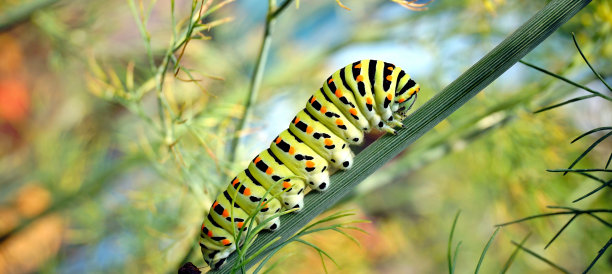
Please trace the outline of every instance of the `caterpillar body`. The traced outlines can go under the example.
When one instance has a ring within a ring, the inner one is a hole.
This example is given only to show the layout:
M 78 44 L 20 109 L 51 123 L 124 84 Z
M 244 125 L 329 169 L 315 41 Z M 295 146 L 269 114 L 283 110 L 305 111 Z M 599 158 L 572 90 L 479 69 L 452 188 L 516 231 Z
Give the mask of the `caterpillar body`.
M 247 218 L 260 208 L 252 223 L 253 227 L 281 211 L 293 209 L 297 211 L 304 207 L 303 200 L 306 185 L 312 190 L 325 191 L 330 185 L 329 175 L 337 170 L 344 170 L 351 167 L 354 156 L 349 146 L 359 144 L 363 141 L 365 132 L 376 129 L 395 134 L 395 128 L 402 126 L 402 121 L 416 100 L 420 86 L 406 73 L 400 68 L 390 63 L 374 60 L 361 60 L 348 65 L 338 70 L 328 77 L 321 88 L 310 97 L 304 109 L 298 112 L 288 127 L 276 137 L 269 147 L 257 155 L 250 163 L 248 167 L 237 175 L 223 192 L 218 195 L 202 225 L 199 243 L 205 261 L 214 269 L 219 268 L 236 248 L 234 231 L 247 230 Z M 280 225 L 279 217 L 265 223 L 265 229 L 276 230 Z

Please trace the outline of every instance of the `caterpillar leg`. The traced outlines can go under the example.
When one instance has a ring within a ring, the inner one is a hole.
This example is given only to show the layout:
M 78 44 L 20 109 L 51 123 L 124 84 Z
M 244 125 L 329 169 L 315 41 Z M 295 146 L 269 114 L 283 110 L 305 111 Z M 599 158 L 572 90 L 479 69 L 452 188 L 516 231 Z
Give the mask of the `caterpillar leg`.
M 396 135 L 397 131 L 390 126 L 386 124 L 384 124 L 384 127 L 383 125 L 382 130 L 391 134 Z

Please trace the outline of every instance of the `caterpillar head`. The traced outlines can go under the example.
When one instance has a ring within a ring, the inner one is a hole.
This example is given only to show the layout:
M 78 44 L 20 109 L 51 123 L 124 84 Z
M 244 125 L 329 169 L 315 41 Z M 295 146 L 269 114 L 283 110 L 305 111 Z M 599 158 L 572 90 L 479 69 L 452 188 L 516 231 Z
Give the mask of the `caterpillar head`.
M 401 95 L 395 98 L 395 104 L 398 109 L 393 111 L 400 116 L 401 120 L 405 119 L 408 115 L 409 110 L 411 109 L 417 99 L 417 95 L 420 90 L 420 85 L 417 83 L 407 91 Z

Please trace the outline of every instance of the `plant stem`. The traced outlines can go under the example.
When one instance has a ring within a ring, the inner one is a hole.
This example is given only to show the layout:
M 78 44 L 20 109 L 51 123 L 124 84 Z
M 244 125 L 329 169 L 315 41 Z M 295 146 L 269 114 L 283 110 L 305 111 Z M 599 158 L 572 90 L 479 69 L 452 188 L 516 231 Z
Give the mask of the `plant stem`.
M 384 136 L 368 147 L 355 157 L 354 165 L 349 171 L 335 173 L 332 177 L 332 184 L 325 193 L 309 193 L 304 199 L 307 206 L 298 214 L 288 214 L 281 217 L 282 227 L 274 233 L 262 232 L 251 247 L 248 253 L 256 251 L 272 239 L 281 236 L 281 242 L 289 238 L 302 227 L 315 217 L 338 202 L 341 198 L 350 192 L 357 184 L 370 175 L 420 137 L 459 108 L 528 53 L 590 2 L 590 0 L 553 0 L 495 48 L 458 78 L 404 121 L 404 128 L 398 131 L 396 136 Z M 263 252 L 247 265 L 247 269 L 269 253 Z M 226 262 L 229 266 L 233 265 L 237 258 L 236 254 L 232 254 Z M 232 267 L 226 267 L 210 273 L 228 273 Z
M 275 23 L 278 16 L 294 0 L 287 0 L 278 8 L 276 8 L 276 0 L 269 0 L 269 6 L 265 24 L 264 34 L 256 62 L 255 69 L 250 82 L 250 86 L 244 106 L 242 115 L 238 123 L 230 146 L 230 150 L 228 160 L 229 163 L 234 163 L 237 156 L 238 148 L 240 142 L 241 132 L 243 131 L 252 110 L 252 107 L 257 97 L 262 81 L 270 46 Z

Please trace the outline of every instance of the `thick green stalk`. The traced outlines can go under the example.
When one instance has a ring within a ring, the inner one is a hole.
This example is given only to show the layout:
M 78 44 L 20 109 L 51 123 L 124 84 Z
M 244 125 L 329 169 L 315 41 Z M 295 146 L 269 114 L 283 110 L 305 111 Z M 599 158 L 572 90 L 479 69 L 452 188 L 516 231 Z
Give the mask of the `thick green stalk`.
M 290 237 L 311 220 L 327 209 L 335 204 L 358 184 L 424 134 L 459 108 L 533 49 L 590 2 L 590 0 L 553 0 L 479 61 L 438 94 L 413 113 L 409 118 L 404 121 L 404 128 L 398 131 L 396 136 L 384 136 L 356 156 L 353 167 L 349 171 L 335 173 L 332 177 L 332 184 L 325 193 L 311 193 L 305 197 L 305 208 L 298 214 L 289 214 L 281 217 L 281 228 L 274 233 L 266 232 L 261 233 L 255 243 L 250 247 L 249 252 L 254 252 L 273 239 L 280 236 L 282 241 Z M 237 258 L 235 253 L 231 255 L 223 268 L 210 273 L 228 273 Z M 251 266 L 268 253 L 263 252 L 248 265 Z

